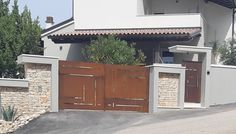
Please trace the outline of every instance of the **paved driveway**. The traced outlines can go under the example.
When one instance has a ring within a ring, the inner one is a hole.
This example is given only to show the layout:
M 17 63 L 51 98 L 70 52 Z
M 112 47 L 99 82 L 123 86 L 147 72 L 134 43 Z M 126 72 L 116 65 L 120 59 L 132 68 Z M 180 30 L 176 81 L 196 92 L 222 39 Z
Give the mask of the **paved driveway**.
M 115 133 L 130 134 L 140 134 L 144 133 L 149 134 L 149 133 L 154 134 L 174 134 L 178 133 L 185 134 L 223 134 L 236 134 L 236 104 L 214 107 L 207 110 L 200 109 L 196 110 L 186 110 L 182 111 L 176 110 L 170 110 L 172 111 L 165 110 L 161 111 L 156 114 L 148 114 L 128 112 L 115 112 L 93 111 L 64 111 L 57 113 L 48 113 L 33 121 L 29 124 L 14 133 L 17 134 L 111 134 Z

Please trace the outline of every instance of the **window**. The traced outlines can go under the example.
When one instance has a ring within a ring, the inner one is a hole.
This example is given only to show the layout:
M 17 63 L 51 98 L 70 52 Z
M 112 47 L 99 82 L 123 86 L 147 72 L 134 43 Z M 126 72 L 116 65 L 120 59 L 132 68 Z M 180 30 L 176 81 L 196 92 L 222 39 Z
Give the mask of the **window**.
M 170 64 L 174 63 L 174 53 L 167 51 L 162 51 L 162 59 L 164 63 L 166 63 Z

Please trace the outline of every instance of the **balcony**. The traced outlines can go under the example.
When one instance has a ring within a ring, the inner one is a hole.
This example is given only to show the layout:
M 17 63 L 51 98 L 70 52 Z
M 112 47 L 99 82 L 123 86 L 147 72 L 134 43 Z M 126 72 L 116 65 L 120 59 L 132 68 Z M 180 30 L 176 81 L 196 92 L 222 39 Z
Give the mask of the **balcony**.
M 205 22 L 201 14 L 197 13 L 187 13 L 185 14 L 175 14 L 155 15 L 140 15 L 132 17 L 116 17 L 116 16 L 109 18 L 106 17 L 97 19 L 95 18 L 90 18 L 85 20 L 81 20 L 76 23 L 76 29 L 121 29 L 150 28 L 175 28 L 196 27 L 203 27 L 204 22 Z M 95 23 L 87 23 L 89 22 L 97 22 Z
M 141 28 L 175 28 L 192 27 L 203 27 L 203 25 L 205 22 L 203 18 L 200 13 L 187 13 L 185 14 L 174 14 L 156 15 L 147 15 L 137 16 L 136 19 L 136 27 Z

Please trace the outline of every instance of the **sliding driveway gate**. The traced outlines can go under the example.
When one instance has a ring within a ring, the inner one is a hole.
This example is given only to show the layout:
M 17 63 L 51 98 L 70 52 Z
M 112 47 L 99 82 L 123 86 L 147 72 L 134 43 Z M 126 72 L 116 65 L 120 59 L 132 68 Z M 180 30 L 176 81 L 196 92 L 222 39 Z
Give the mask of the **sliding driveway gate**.
M 59 99 L 60 109 L 76 109 L 99 110 L 114 110 L 131 111 L 148 112 L 148 105 L 149 73 L 149 69 L 144 67 L 136 66 L 114 65 L 92 63 L 64 61 L 60 61 L 59 76 L 60 74 L 60 97 Z

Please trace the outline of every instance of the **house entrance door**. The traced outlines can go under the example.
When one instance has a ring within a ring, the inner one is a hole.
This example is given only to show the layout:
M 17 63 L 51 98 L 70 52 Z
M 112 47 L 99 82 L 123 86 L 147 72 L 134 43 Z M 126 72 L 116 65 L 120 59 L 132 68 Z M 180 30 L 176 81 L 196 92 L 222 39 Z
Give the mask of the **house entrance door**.
M 201 101 L 201 77 L 202 67 L 202 63 L 200 62 L 194 62 L 190 61 L 192 62 L 184 62 L 183 65 L 184 66 L 186 67 L 186 73 L 185 90 L 185 102 L 200 103 Z

